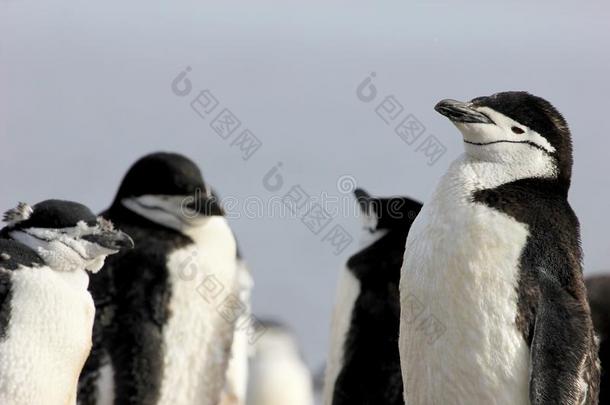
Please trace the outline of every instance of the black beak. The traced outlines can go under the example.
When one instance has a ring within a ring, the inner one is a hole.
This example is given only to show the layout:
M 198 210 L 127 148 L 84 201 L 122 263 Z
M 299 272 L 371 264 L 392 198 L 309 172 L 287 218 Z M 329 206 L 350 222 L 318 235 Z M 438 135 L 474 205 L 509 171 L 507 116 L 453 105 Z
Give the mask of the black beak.
M 370 194 L 365 191 L 365 190 L 360 188 L 356 188 L 353 192 L 356 198 L 356 199 L 360 200 L 361 199 L 366 199 L 370 198 Z
M 357 201 L 359 204 L 362 211 L 365 212 L 367 211 L 369 202 L 371 197 L 366 191 L 360 188 L 356 188 L 353 192 L 355 196 Z
M 131 237 L 125 233 L 117 230 L 111 231 L 104 231 L 100 233 L 96 234 L 87 235 L 83 236 L 83 239 L 109 249 L 119 251 L 123 249 L 130 249 L 134 248 L 134 243 Z
M 494 122 L 486 115 L 474 109 L 471 103 L 462 102 L 449 99 L 445 99 L 436 104 L 435 109 L 436 111 L 445 116 L 455 123 L 471 123 L 494 124 Z

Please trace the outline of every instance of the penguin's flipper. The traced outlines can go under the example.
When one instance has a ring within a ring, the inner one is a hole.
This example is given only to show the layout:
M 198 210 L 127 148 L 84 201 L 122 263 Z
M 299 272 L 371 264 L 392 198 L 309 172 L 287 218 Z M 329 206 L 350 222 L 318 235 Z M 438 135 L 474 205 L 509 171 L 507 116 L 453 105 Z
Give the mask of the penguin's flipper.
M 91 351 L 84 365 L 79 378 L 78 386 L 77 403 L 81 405 L 96 404 L 100 394 L 98 384 L 101 374 L 101 370 L 109 358 L 104 345 L 107 338 L 105 332 L 108 324 L 114 323 L 114 314 L 115 308 L 111 305 L 112 301 L 105 299 L 97 299 L 95 303 L 96 307 L 95 319 L 92 332 L 92 346 Z M 90 287 L 92 291 L 98 290 L 103 286 L 110 295 L 112 289 L 105 285 L 100 282 L 100 278 L 105 278 L 108 273 L 104 271 L 91 276 L 91 280 Z
M 595 392 L 588 392 L 599 376 L 590 375 L 590 364 L 595 361 L 596 353 L 590 348 L 593 337 L 589 335 L 592 327 L 585 301 L 579 300 L 567 291 L 558 280 L 543 269 L 539 269 L 539 279 L 540 297 L 533 327 L 533 335 L 531 345 L 530 400 L 532 404 L 593 404 Z
M 5 336 L 8 325 L 10 318 L 10 305 L 11 275 L 9 270 L 4 269 L 0 268 L 0 340 Z

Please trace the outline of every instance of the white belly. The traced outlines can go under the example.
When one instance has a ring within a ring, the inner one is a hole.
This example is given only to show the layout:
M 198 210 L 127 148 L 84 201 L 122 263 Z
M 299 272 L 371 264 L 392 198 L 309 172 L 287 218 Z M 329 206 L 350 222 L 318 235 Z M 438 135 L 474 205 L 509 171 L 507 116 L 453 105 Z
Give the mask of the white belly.
M 248 377 L 249 356 L 250 350 L 249 335 L 250 331 L 247 326 L 242 326 L 248 324 L 248 320 L 251 315 L 250 300 L 251 290 L 253 287 L 253 281 L 249 270 L 243 261 L 239 261 L 237 269 L 237 280 L 238 294 L 243 303 L 247 306 L 247 311 L 242 314 L 237 322 L 238 327 L 234 330 L 233 340 L 231 348 L 231 355 L 227 369 L 226 376 L 226 381 L 222 396 L 222 399 L 219 405 L 245 405 L 246 400 Z
M 67 274 L 54 271 L 47 267 L 34 269 L 25 268 L 11 272 L 12 286 L 11 315 L 6 339 L 0 342 L 0 404 L 23 405 L 41 404 L 56 405 L 74 405 L 76 401 L 76 393 L 79 374 L 91 348 L 91 336 L 95 310 L 93 302 L 87 288 L 88 277 L 84 271 Z
M 169 305 L 170 315 L 168 322 L 164 327 L 164 369 L 159 404 L 166 405 L 215 405 L 224 383 L 224 377 L 233 330 L 233 324 L 221 316 L 223 301 L 234 294 L 236 270 L 235 254 L 235 243 L 231 232 L 223 218 L 211 218 L 207 224 L 193 237 L 196 243 L 172 254 L 168 261 L 169 277 L 172 288 L 172 293 Z M 201 284 L 206 280 L 214 280 L 214 294 Z
M 344 364 L 344 360 L 343 356 L 345 343 L 351 327 L 353 310 L 362 288 L 360 282 L 346 265 L 340 272 L 337 288 L 331 327 L 331 338 L 328 358 L 326 366 L 323 393 L 323 404 L 328 405 L 332 404 L 336 381 L 338 376 L 342 369 Z M 360 235 L 360 249 L 363 250 L 373 244 L 386 235 L 387 230 L 380 230 L 370 233 L 367 229 Z M 364 218 L 367 227 L 377 219 L 366 215 Z
M 505 215 L 479 204 L 471 204 L 468 188 L 462 177 L 446 175 L 436 193 L 417 218 L 408 236 L 401 278 L 401 308 L 400 349 L 406 402 L 410 404 L 468 404 L 528 404 L 529 348 L 515 325 L 519 258 L 528 236 L 528 228 Z
M 330 348 L 326 367 L 323 400 L 324 405 L 330 405 L 332 401 L 336 380 L 342 368 L 343 360 L 344 345 L 350 328 L 353 308 L 361 290 L 360 283 L 347 267 L 341 270 L 337 289 L 335 306 L 332 319 Z
M 313 392 L 311 378 L 309 372 L 299 359 L 285 358 L 275 358 L 261 361 L 254 360 L 251 369 L 251 375 L 248 390 L 248 401 L 247 405 L 314 405 Z

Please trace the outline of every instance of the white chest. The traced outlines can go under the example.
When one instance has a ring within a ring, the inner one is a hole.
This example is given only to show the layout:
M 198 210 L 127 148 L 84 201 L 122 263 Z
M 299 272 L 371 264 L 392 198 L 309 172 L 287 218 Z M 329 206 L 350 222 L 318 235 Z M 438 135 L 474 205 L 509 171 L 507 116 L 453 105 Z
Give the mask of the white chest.
M 163 379 L 159 404 L 208 404 L 213 405 L 223 386 L 229 346 L 232 338 L 233 324 L 221 316 L 223 301 L 230 298 L 233 293 L 236 280 L 235 242 L 232 234 L 223 218 L 213 218 L 193 236 L 196 243 L 173 253 L 168 259 L 169 278 L 172 290 L 169 304 L 170 316 L 164 328 L 164 362 Z
M 450 172 L 444 177 L 431 201 L 426 204 L 411 229 L 407 242 L 401 280 L 401 330 L 400 339 L 401 363 L 405 385 L 405 397 L 410 404 L 528 404 L 529 350 L 515 324 L 517 309 L 517 289 L 520 256 L 528 236 L 527 227 L 507 216 L 480 204 L 471 203 L 471 190 L 485 186 L 478 182 L 477 173 L 467 166 Z
M 248 391 L 248 405 L 314 405 L 313 390 L 311 378 L 308 370 L 302 362 L 297 358 L 280 358 L 276 356 L 278 358 L 266 359 L 255 359 L 252 363 Z
M 65 274 L 44 267 L 35 269 L 25 268 L 12 272 L 11 278 L 12 282 L 11 315 L 6 339 L 0 342 L 0 403 L 16 405 L 46 404 L 69 405 L 75 404 L 78 377 L 91 348 L 91 335 L 95 311 L 92 299 L 86 288 L 88 275 L 82 270 Z
M 355 277 L 347 267 L 341 270 L 337 289 L 336 298 L 331 327 L 331 338 L 329 351 L 325 374 L 324 392 L 323 396 L 324 400 L 324 405 L 330 405 L 332 402 L 336 380 L 342 368 L 344 360 L 343 357 L 344 347 L 351 324 L 352 314 L 355 303 L 360 293 L 361 288 L 359 280 Z
M 351 325 L 353 312 L 355 304 L 360 294 L 362 287 L 360 282 L 346 265 L 340 272 L 337 288 L 331 327 L 331 337 L 328 358 L 326 367 L 323 394 L 323 401 L 324 405 L 330 405 L 332 402 L 337 378 L 343 368 L 344 362 L 343 356 L 345 343 L 348 337 Z M 379 240 L 386 234 L 385 230 L 370 233 L 367 229 L 361 234 L 360 245 L 360 249 L 364 249 L 370 246 Z M 370 221 L 376 220 L 366 215 L 365 220 Z
M 237 278 L 238 294 L 243 303 L 247 306 L 247 311 L 240 316 L 237 322 L 238 327 L 234 331 L 231 349 L 231 357 L 227 368 L 226 377 L 226 383 L 223 392 L 223 398 L 219 404 L 226 405 L 236 405 L 245 404 L 249 370 L 249 357 L 251 349 L 250 341 L 250 331 L 245 325 L 251 315 L 250 298 L 253 281 L 249 270 L 244 262 L 239 260 L 237 266 Z

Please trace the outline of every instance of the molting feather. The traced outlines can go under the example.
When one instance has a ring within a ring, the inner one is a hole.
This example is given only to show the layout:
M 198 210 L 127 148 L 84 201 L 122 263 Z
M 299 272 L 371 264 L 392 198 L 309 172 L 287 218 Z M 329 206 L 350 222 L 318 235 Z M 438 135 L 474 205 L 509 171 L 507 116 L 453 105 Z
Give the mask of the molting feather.
M 116 228 L 114 228 L 114 224 L 109 220 L 100 216 L 97 219 L 97 221 L 99 226 L 102 231 L 112 231 Z
M 19 202 L 16 207 L 5 212 L 3 216 L 3 221 L 7 223 L 10 226 L 14 225 L 19 222 L 26 220 L 30 217 L 33 212 L 31 206 L 23 202 Z

